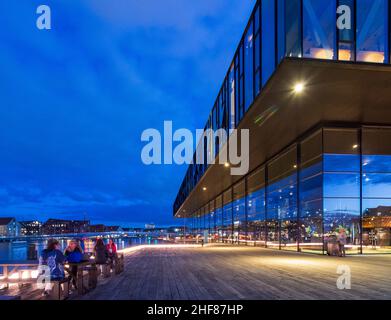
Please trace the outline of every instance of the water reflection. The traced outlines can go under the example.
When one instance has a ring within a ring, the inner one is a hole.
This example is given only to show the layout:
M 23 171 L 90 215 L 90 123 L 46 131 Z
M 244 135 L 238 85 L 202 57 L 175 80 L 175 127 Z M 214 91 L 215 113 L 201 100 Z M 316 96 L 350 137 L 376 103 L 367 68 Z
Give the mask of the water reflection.
M 35 244 L 38 254 L 46 247 L 47 239 L 44 240 L 36 241 L 19 241 L 10 243 L 8 242 L 0 242 L 0 261 L 23 261 L 28 259 L 28 248 L 30 244 Z M 124 249 L 133 246 L 143 244 L 147 244 L 151 245 L 160 243 L 159 239 L 150 238 L 152 237 L 145 237 L 123 238 L 119 238 L 113 239 L 116 245 L 118 250 Z M 83 244 L 86 252 L 91 252 L 95 243 L 95 239 L 84 239 Z M 64 251 L 66 247 L 71 238 L 59 240 L 61 246 Z M 105 245 L 109 240 L 104 239 Z

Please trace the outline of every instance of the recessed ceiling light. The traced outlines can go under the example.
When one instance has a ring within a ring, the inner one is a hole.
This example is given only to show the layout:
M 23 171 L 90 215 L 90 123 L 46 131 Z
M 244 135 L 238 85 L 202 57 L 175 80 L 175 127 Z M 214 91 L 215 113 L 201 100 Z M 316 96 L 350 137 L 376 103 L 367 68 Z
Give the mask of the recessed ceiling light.
M 299 94 L 303 92 L 305 88 L 305 85 L 302 83 L 299 83 L 295 84 L 295 85 L 293 89 L 296 94 Z
M 203 191 L 206 191 L 208 189 L 205 187 L 203 187 Z

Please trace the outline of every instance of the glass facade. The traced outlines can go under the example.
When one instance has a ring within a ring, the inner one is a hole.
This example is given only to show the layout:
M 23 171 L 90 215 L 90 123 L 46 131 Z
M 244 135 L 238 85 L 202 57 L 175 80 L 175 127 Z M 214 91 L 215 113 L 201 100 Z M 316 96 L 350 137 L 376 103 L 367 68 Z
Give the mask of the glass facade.
M 229 130 L 238 126 L 247 111 L 266 85 L 280 62 L 286 57 L 374 63 L 390 63 L 390 26 L 389 17 L 390 5 L 388 0 L 264 0 L 257 1 L 242 39 L 221 87 L 214 106 L 206 124 L 205 128 L 222 129 Z M 193 164 L 189 166 L 174 205 L 174 212 L 176 213 L 207 170 L 207 165 L 199 165 Z M 220 144 L 216 143 L 216 156 L 221 148 Z
M 193 222 L 193 230 L 200 234 L 207 228 L 210 238 L 215 241 L 253 244 L 287 250 L 324 253 L 328 243 L 335 241 L 342 234 L 346 235 L 346 247 L 350 253 L 391 251 L 390 221 L 391 211 L 391 150 L 381 143 L 390 138 L 388 128 L 360 128 L 349 129 L 325 128 L 298 141 L 276 157 L 267 162 L 208 204 L 192 214 L 198 221 Z M 391 24 L 389 20 L 390 4 L 388 0 L 264 0 L 257 2 L 219 92 L 205 128 L 229 130 L 238 127 L 246 113 L 267 85 L 271 76 L 284 58 L 316 59 L 378 64 L 390 64 L 390 32 Z M 183 204 L 208 169 L 207 165 L 191 164 L 188 169 L 174 204 L 174 214 L 178 214 Z M 222 147 L 219 141 L 215 141 L 217 153 Z
M 248 175 L 216 199 L 216 209 L 212 210 L 215 217 L 214 241 L 219 242 L 251 245 L 286 250 L 325 254 L 329 243 L 336 243 L 342 234 L 346 235 L 346 246 L 347 254 L 370 253 L 391 253 L 391 147 L 387 141 L 391 141 L 391 128 L 377 127 L 364 127 L 360 128 L 323 128 L 298 141 L 276 157 L 270 160 Z M 204 216 L 200 215 L 195 220 L 196 229 L 195 236 L 200 235 L 206 226 L 204 221 L 210 221 L 210 210 L 204 208 L 199 212 L 205 212 Z

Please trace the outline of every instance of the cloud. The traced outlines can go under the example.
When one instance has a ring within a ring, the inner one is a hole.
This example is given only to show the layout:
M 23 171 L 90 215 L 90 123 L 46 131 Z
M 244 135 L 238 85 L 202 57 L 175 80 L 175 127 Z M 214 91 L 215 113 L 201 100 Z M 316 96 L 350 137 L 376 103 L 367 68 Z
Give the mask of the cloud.
M 35 9 L 38 4 L 35 0 L 17 1 L 0 1 L 0 12 L 6 12 L 0 32 L 0 59 L 1 63 L 0 82 L 0 147 L 2 154 L 0 161 L 0 212 L 19 216 L 61 214 L 65 212 L 88 213 L 96 220 L 113 217 L 120 220 L 139 221 L 143 217 L 151 221 L 172 221 L 172 206 L 186 167 L 145 167 L 140 160 L 141 147 L 140 134 L 146 128 L 161 128 L 164 120 L 174 120 L 174 127 L 194 129 L 203 127 L 239 40 L 254 1 L 201 0 L 197 1 L 169 0 L 162 1 L 150 0 L 91 0 L 71 2 L 64 0 L 51 0 L 53 29 L 49 32 L 38 31 L 35 27 Z

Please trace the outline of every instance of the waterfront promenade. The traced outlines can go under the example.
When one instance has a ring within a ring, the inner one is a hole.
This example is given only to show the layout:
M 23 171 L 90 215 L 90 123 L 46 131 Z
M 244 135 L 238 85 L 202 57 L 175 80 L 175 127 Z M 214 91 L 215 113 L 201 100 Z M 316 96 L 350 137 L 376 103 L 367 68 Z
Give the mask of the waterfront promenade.
M 183 300 L 246 299 L 331 299 L 391 299 L 391 255 L 371 256 L 353 256 L 342 258 L 285 252 L 249 247 L 208 246 L 192 248 L 146 248 L 125 255 L 125 272 L 118 276 L 101 281 L 95 290 L 77 299 L 92 300 Z M 336 284 L 338 276 L 337 269 L 339 265 L 347 265 L 351 268 L 352 290 L 339 290 Z

